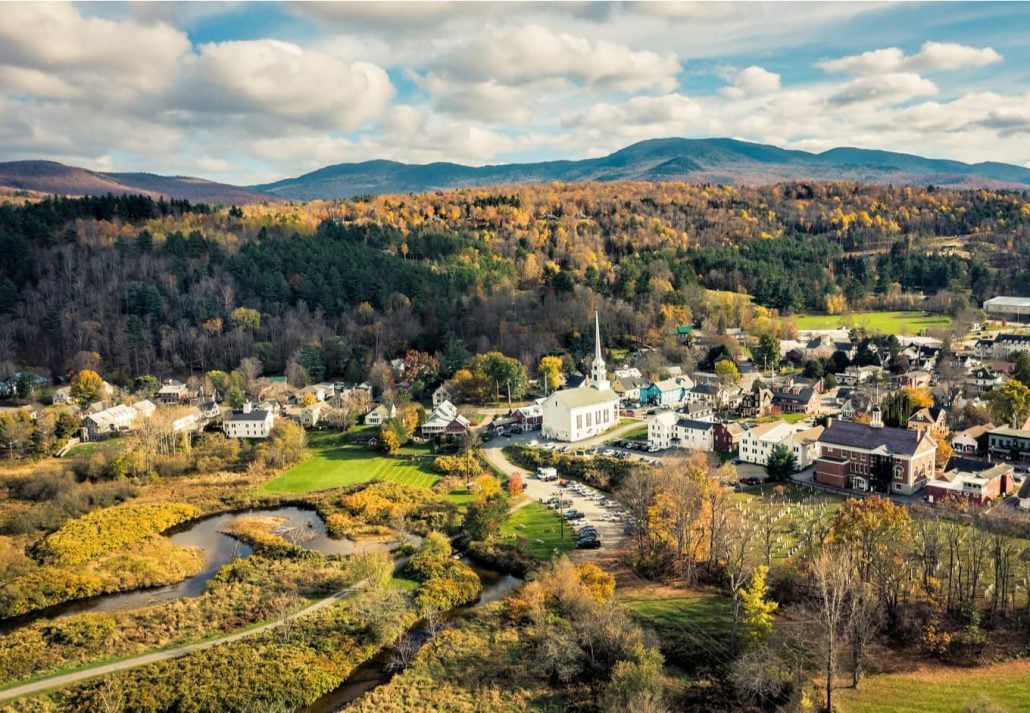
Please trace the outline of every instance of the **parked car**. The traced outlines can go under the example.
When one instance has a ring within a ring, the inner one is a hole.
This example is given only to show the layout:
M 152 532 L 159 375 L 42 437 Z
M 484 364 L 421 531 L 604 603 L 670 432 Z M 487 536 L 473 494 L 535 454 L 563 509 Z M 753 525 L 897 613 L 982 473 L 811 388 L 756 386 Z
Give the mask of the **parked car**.
M 754 476 L 751 476 L 740 479 L 740 483 L 744 485 L 751 486 L 760 484 L 762 482 L 760 478 Z
M 585 514 L 576 510 L 572 509 L 565 512 L 565 519 L 568 521 L 580 520 L 585 518 Z
M 601 548 L 601 543 L 599 539 L 585 539 L 587 540 L 578 541 L 576 545 L 576 549 L 597 549 Z

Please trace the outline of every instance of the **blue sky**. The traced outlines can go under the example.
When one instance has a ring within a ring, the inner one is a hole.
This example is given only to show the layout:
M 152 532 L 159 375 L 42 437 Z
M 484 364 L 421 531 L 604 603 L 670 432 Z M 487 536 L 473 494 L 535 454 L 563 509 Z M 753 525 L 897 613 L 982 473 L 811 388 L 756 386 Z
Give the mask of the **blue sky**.
M 843 144 L 970 161 L 993 160 L 1030 166 L 1030 5 L 1022 3 L 451 3 L 354 3 L 22 3 L 5 5 L 0 31 L 0 160 L 45 158 L 102 170 L 187 174 L 246 184 L 274 180 L 334 163 L 382 158 L 413 162 L 446 160 L 474 164 L 598 156 L 645 138 L 725 136 L 817 152 Z

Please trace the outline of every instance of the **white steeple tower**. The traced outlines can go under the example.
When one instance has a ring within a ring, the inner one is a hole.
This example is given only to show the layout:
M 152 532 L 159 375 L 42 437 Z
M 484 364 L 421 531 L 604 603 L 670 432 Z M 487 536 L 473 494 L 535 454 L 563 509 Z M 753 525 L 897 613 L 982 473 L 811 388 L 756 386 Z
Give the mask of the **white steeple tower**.
M 610 385 L 607 379 L 606 365 L 602 355 L 599 325 L 599 315 L 595 310 L 595 354 L 591 368 L 591 386 L 598 390 L 604 390 L 609 389 Z

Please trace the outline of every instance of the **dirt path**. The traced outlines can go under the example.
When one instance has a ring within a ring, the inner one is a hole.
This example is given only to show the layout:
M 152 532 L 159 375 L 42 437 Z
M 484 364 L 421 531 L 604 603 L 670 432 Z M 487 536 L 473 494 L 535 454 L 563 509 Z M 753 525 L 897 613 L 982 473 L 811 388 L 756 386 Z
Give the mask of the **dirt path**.
M 176 658 L 216 646 L 241 640 L 281 626 L 288 622 L 332 605 L 361 588 L 364 584 L 356 584 L 335 593 L 287 616 L 251 629 L 226 635 L 220 638 L 133 657 L 128 659 L 71 673 L 54 676 L 0 691 L 0 703 L 26 696 L 65 686 L 92 678 L 126 670 L 153 663 Z

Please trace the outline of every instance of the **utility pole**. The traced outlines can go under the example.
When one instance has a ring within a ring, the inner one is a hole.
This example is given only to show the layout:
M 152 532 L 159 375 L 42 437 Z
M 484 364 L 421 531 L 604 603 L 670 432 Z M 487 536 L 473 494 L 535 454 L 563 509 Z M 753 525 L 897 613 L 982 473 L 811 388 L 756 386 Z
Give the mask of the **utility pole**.
M 511 390 L 510 379 L 506 381 L 507 387 L 507 391 L 509 411 L 508 413 L 509 417 L 512 413 Z

